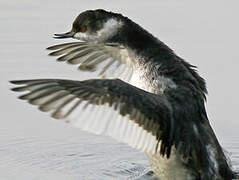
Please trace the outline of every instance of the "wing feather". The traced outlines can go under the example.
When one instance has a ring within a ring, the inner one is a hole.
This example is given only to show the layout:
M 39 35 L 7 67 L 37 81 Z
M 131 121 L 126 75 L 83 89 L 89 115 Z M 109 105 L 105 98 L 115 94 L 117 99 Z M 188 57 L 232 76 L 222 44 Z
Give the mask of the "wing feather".
M 143 151 L 154 153 L 159 152 L 159 148 L 156 148 L 159 141 L 164 141 L 163 136 L 165 134 L 170 134 L 171 122 L 170 108 L 164 96 L 150 93 L 137 88 L 118 79 L 108 79 L 102 80 L 98 79 L 94 80 L 78 81 L 51 79 L 47 79 L 43 80 L 34 80 L 12 81 L 12 83 L 23 86 L 11 89 L 14 91 L 30 91 L 26 94 L 19 97 L 26 100 L 30 103 L 39 106 L 40 111 L 51 111 L 54 118 L 58 119 L 62 119 L 84 130 L 98 134 L 105 134 L 115 138 Z M 168 141 L 167 145 L 171 145 Z
M 49 53 L 50 56 L 59 56 L 65 54 L 72 54 L 72 53 L 80 51 L 88 48 L 87 46 L 79 45 L 81 46 L 77 45 L 71 45 L 73 46 L 68 46 L 56 51 Z
M 51 56 L 59 56 L 56 61 L 65 61 L 71 64 L 81 64 L 77 69 L 84 71 L 95 71 L 99 69 L 99 65 L 110 59 L 110 61 L 104 64 L 103 68 L 99 72 L 99 76 L 104 77 L 118 77 L 128 81 L 130 80 L 131 76 L 131 72 L 133 61 L 129 56 L 128 51 L 123 46 L 116 43 L 103 43 L 83 42 L 77 42 L 73 43 L 66 43 L 52 46 L 46 49 L 54 51 L 48 54 Z M 125 68 L 128 72 L 128 76 L 124 79 L 125 76 L 120 76 L 115 74 L 119 69 L 120 65 L 123 65 L 129 68 Z M 105 73 L 111 69 L 112 73 Z
M 50 50 L 55 50 L 68 47 L 68 46 L 77 45 L 86 44 L 83 42 L 70 42 L 72 43 L 67 43 L 56 45 L 51 46 L 46 49 Z

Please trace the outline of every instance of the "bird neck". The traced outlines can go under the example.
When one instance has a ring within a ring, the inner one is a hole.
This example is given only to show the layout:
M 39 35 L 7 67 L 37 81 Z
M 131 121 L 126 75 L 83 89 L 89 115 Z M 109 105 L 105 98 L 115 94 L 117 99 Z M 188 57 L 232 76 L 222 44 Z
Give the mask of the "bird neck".
M 140 26 L 132 21 L 128 19 L 127 22 L 123 23 L 124 24 L 122 28 L 120 29 L 118 37 L 122 37 L 121 38 L 117 40 L 121 44 L 122 44 L 130 49 L 132 49 L 138 55 L 142 57 L 147 57 L 143 59 L 146 59 L 151 60 L 151 59 L 159 61 L 162 60 L 172 59 L 175 55 L 173 51 L 166 45 L 151 34 Z M 155 57 L 159 57 L 157 59 L 153 58 Z
M 133 59 L 137 59 L 139 65 L 140 63 L 140 67 L 144 66 L 148 72 L 147 76 L 149 75 L 153 79 L 158 79 L 158 77 L 163 77 L 172 82 L 179 87 L 185 87 L 185 88 L 198 91 L 205 99 L 205 93 L 207 93 L 205 83 L 204 81 L 194 69 L 195 67 L 191 65 L 179 57 L 166 45 L 144 29 L 137 24 L 132 21 L 128 19 L 124 19 L 122 27 L 118 31 L 116 36 L 112 37 L 111 42 L 115 42 L 123 45 L 133 53 Z

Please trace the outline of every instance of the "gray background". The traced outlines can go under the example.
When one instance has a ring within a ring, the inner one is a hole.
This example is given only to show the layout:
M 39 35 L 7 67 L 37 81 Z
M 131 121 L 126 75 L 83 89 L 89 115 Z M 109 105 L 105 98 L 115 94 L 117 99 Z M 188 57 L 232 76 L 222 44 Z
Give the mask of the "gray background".
M 38 165 L 41 157 L 32 155 L 27 162 L 27 157 L 21 155 L 29 153 L 23 144 L 27 144 L 33 148 L 33 152 L 44 155 L 43 149 L 48 147 L 46 143 L 41 150 L 40 140 L 49 140 L 49 144 L 60 142 L 87 144 L 102 143 L 111 147 L 112 142 L 117 147 L 118 143 L 106 137 L 97 137 L 68 126 L 57 121 L 52 121 L 47 114 L 40 112 L 36 108 L 16 99 L 17 95 L 8 90 L 12 86 L 7 82 L 14 79 L 53 78 L 87 79 L 95 75 L 77 71 L 75 66 L 55 62 L 54 58 L 48 57 L 45 48 L 51 45 L 64 42 L 64 40 L 56 40 L 52 38 L 53 33 L 68 32 L 75 17 L 83 10 L 101 8 L 121 13 L 138 23 L 172 48 L 181 57 L 198 67 L 199 72 L 206 80 L 209 93 L 207 107 L 209 118 L 219 140 L 226 142 L 238 139 L 238 101 L 239 95 L 238 74 L 239 56 L 238 49 L 239 35 L 238 10 L 239 4 L 237 0 L 203 0 L 199 1 L 185 0 L 178 1 L 174 0 L 148 1 L 120 1 L 98 0 L 86 1 L 81 0 L 65 2 L 56 0 L 50 1 L 34 1 L 28 0 L 14 1 L 0 0 L 0 58 L 0 105 L 1 109 L 0 134 L 0 156 L 3 160 L 0 164 L 0 170 L 6 179 L 14 179 L 10 174 L 14 169 L 15 177 L 31 177 L 24 169 L 30 166 L 39 174 L 45 174 L 44 179 L 60 175 L 64 180 L 63 174 L 50 164 L 43 167 Z M 118 154 L 111 158 L 121 157 L 128 158 L 133 156 L 132 161 L 139 159 L 140 163 L 148 167 L 143 154 L 133 150 L 124 145 L 119 145 L 127 150 L 118 152 L 118 148 L 113 147 L 112 154 Z M 31 174 L 35 179 L 40 176 Z M 46 173 L 44 167 L 51 170 Z M 108 152 L 106 147 L 102 152 Z M 69 178 L 72 171 L 68 171 Z M 67 167 L 61 166 L 62 170 Z

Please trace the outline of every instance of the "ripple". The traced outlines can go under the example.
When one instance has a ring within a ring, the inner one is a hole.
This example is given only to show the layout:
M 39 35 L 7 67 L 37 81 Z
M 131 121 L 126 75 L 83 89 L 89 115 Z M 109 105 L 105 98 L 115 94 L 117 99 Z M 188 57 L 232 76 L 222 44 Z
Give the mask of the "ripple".
M 0 134 L 0 156 L 1 160 L 0 165 L 1 171 L 5 170 L 6 174 L 5 177 L 10 176 L 6 171 L 11 171 L 12 176 L 5 179 L 13 179 L 14 175 L 19 173 L 17 169 L 22 169 L 23 174 L 27 174 L 27 177 L 34 177 L 34 173 L 29 175 L 29 168 L 32 172 L 36 171 L 42 175 L 38 177 L 46 175 L 47 178 L 52 176 L 50 174 L 67 178 L 72 180 L 77 179 L 96 180 L 129 179 L 134 179 L 143 175 L 149 170 L 149 166 L 147 165 L 147 161 L 142 154 L 129 148 L 122 144 L 117 144 L 97 143 L 89 144 L 78 142 L 77 138 L 67 139 L 48 139 L 40 137 L 16 136 L 12 137 L 12 134 Z M 134 163 L 136 158 L 139 163 Z M 46 179 L 45 177 L 41 179 Z
M 149 173 L 150 169 L 147 160 L 143 154 L 132 149 L 125 145 L 113 141 L 108 143 L 108 139 L 102 136 L 100 140 L 95 140 L 87 134 L 83 137 L 79 138 L 73 135 L 66 138 L 61 138 L 42 136 L 32 136 L 24 135 L 24 133 L 16 133 L 12 134 L 6 131 L 1 131 L 0 136 L 0 162 L 1 178 L 3 177 L 8 180 L 12 180 L 17 177 L 20 179 L 24 179 L 24 177 L 30 177 L 29 179 L 39 180 L 41 179 L 48 180 L 52 179 L 87 180 L 131 180 L 135 179 L 140 180 L 156 179 L 153 175 Z M 239 142 L 232 140 L 234 141 L 229 141 L 223 142 L 223 147 L 225 148 L 233 166 L 234 170 L 239 170 Z M 87 140 L 89 139 L 93 140 L 90 142 Z

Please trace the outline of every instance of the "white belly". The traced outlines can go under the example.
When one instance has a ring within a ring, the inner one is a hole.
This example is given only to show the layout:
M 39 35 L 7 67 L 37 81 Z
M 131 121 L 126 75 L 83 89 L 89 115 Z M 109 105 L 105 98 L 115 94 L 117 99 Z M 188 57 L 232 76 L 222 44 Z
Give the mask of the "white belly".
M 179 155 L 174 151 L 176 150 L 172 150 L 170 158 L 168 160 L 166 157 L 162 157 L 160 154 L 151 154 L 147 153 L 151 167 L 155 174 L 158 176 L 159 180 L 193 180 L 193 176 L 191 174 L 188 169 L 185 168 L 182 164 L 182 162 Z
M 149 159 L 150 164 L 152 169 L 157 176 L 158 176 L 160 180 L 192 180 L 193 178 L 188 170 L 182 165 L 182 161 L 179 154 L 178 153 L 177 154 L 175 149 L 172 149 L 171 155 L 169 159 L 165 157 L 163 157 L 159 154 L 154 154 L 146 153 Z M 130 84 L 135 86 L 146 91 L 153 93 L 157 91 L 152 84 L 149 84 L 150 81 L 145 76 L 138 68 L 137 70 L 135 70 L 131 78 Z M 160 79 L 163 81 L 162 84 L 166 82 L 165 79 Z

